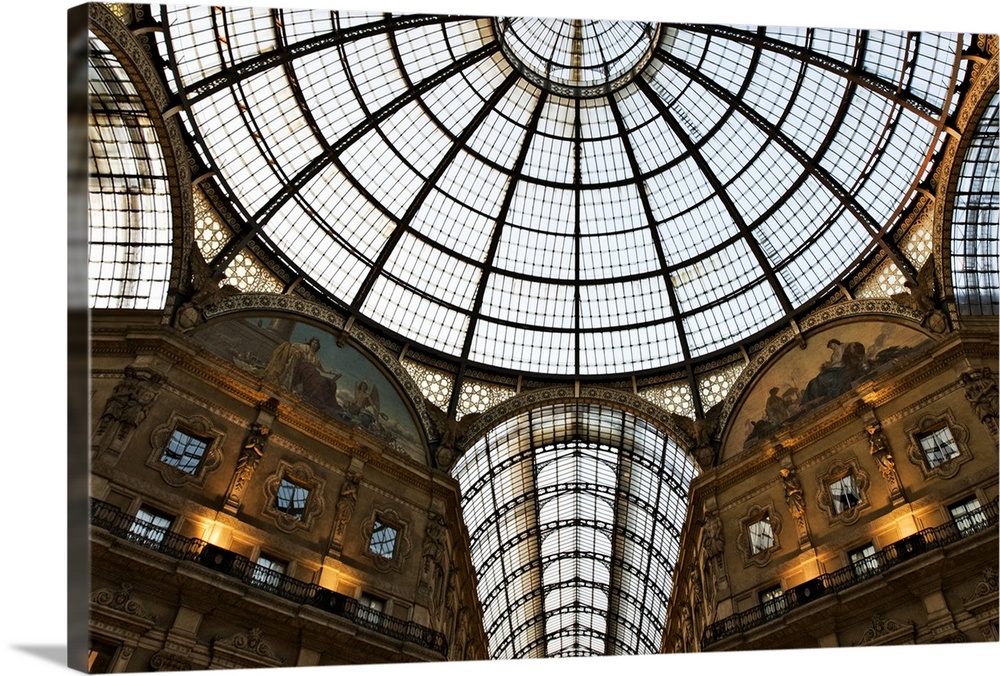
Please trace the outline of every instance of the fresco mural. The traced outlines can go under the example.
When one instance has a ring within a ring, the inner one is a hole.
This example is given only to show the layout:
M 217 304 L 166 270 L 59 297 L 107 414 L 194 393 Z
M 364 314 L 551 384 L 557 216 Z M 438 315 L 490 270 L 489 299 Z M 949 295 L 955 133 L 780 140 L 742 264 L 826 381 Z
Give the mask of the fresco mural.
M 338 346 L 334 335 L 313 325 L 283 317 L 256 317 L 222 321 L 207 325 L 193 336 L 211 352 L 266 381 L 291 392 L 326 414 L 347 424 L 358 427 L 390 443 L 422 462 L 427 461 L 417 426 L 409 410 L 393 385 L 379 369 L 357 349 L 349 346 Z
M 736 442 L 727 444 L 731 454 L 751 447 L 811 411 L 837 398 L 864 380 L 874 377 L 930 342 L 926 335 L 914 329 L 888 322 L 858 322 L 829 329 L 810 337 L 806 350 L 793 349 L 780 358 L 766 372 L 747 397 L 739 414 L 734 421 L 730 438 Z

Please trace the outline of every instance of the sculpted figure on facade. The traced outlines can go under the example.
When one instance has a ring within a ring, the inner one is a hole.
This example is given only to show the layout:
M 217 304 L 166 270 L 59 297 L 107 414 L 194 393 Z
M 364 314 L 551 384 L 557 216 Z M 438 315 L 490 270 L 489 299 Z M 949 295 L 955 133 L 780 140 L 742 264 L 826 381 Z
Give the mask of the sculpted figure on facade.
M 242 496 L 262 458 L 270 433 L 270 428 L 256 421 L 251 426 L 238 458 L 235 471 L 226 500 L 226 508 L 234 513 L 242 501 Z
M 881 474 L 888 479 L 890 475 L 895 475 L 895 463 L 890 449 L 888 440 L 881 428 L 881 424 L 872 424 L 865 427 L 869 436 L 870 452 Z
M 421 587 L 425 593 L 427 599 L 431 602 L 433 607 L 439 607 L 442 601 L 444 577 L 444 533 L 446 525 L 442 516 L 431 512 L 422 548 L 422 562 Z
M 335 547 L 341 547 L 347 526 L 354 512 L 357 500 L 361 473 L 356 471 L 349 471 L 346 476 L 335 507 L 332 543 Z
M 965 395 L 976 414 L 988 429 L 996 441 L 998 434 L 998 392 L 998 384 L 996 376 L 988 366 L 983 368 L 972 370 L 962 374 L 961 378 L 965 391 Z
M 114 425 L 118 426 L 117 438 L 122 439 L 130 432 L 135 429 L 144 417 L 148 408 L 157 395 L 161 379 L 158 374 L 145 375 L 139 373 L 134 367 L 126 367 L 123 378 L 116 386 L 106 404 L 95 431 L 96 436 L 102 435 Z

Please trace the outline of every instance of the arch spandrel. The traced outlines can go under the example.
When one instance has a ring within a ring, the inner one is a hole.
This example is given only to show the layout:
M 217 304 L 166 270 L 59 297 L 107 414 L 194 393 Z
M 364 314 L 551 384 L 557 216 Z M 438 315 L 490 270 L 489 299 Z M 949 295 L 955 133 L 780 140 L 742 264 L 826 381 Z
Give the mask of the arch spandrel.
M 901 318 L 857 315 L 845 321 L 840 317 L 849 313 L 843 312 L 836 319 L 819 324 L 804 336 L 804 343 L 789 342 L 776 348 L 765 362 L 730 395 L 737 402 L 731 409 L 722 434 L 720 461 L 724 461 L 762 444 L 775 443 L 788 434 L 789 428 L 826 408 L 863 384 L 905 363 L 936 341 L 933 335 L 915 323 Z

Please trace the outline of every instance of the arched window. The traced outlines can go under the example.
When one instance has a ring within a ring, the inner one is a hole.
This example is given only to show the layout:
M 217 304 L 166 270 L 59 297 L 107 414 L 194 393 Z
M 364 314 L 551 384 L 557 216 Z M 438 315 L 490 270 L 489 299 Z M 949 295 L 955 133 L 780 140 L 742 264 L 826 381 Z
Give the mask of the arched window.
M 90 35 L 89 117 L 89 295 L 91 308 L 155 309 L 164 307 L 170 271 L 173 234 L 169 189 L 164 160 L 153 125 L 135 88 L 121 64 L 100 39 Z
M 951 248 L 952 281 L 955 299 L 959 312 L 964 315 L 995 315 L 1000 313 L 1000 289 L 998 285 L 997 239 L 1000 210 L 1000 197 L 998 191 L 998 94 L 995 92 L 976 128 L 970 145 L 962 162 L 952 213 Z
M 484 436 L 459 460 L 454 471 L 463 493 L 463 513 L 469 533 L 491 656 L 495 659 L 531 657 L 658 653 L 687 504 L 689 484 L 696 474 L 695 465 L 679 447 L 660 430 L 630 413 L 598 404 L 568 403 L 533 409 L 506 420 Z

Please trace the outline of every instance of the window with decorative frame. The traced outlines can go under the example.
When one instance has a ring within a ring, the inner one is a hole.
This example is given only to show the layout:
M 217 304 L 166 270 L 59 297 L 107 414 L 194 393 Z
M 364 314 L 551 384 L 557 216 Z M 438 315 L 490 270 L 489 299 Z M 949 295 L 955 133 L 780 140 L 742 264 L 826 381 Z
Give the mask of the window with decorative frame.
M 832 510 L 834 514 L 840 514 L 857 506 L 861 503 L 861 496 L 856 479 L 853 473 L 849 473 L 827 484 L 831 499 Z
M 374 521 L 371 535 L 369 539 L 369 551 L 374 554 L 388 559 L 392 559 L 395 552 L 396 542 L 399 532 L 399 528 L 396 524 L 389 523 L 380 515 Z
M 305 516 L 310 492 L 309 487 L 303 485 L 298 482 L 283 476 L 279 481 L 274 501 L 274 508 L 298 520 L 302 520 Z
M 304 462 L 292 464 L 284 460 L 279 460 L 277 471 L 264 482 L 265 501 L 263 512 L 272 518 L 279 529 L 288 533 L 301 529 L 309 530 L 317 518 L 324 510 L 323 490 L 326 482 Z
M 199 487 L 203 485 L 207 475 L 220 467 L 223 461 L 221 449 L 225 435 L 213 425 L 208 418 L 200 415 L 188 416 L 173 413 L 167 421 L 154 429 L 150 437 L 151 451 L 146 465 L 159 472 L 164 482 L 171 486 L 180 487 L 187 485 Z
M 957 475 L 962 465 L 972 459 L 972 454 L 967 444 L 969 434 L 966 427 L 957 423 L 949 410 L 936 415 L 923 416 L 917 424 L 907 430 L 910 441 L 907 455 L 910 462 L 918 466 L 925 477 L 949 479 Z
M 960 455 L 954 436 L 947 425 L 934 430 L 917 436 L 918 444 L 923 452 L 929 467 L 934 468 Z
M 758 567 L 762 567 L 768 564 L 773 553 L 781 548 L 779 538 L 782 527 L 782 519 L 775 513 L 773 502 L 768 501 L 763 503 L 750 506 L 745 514 L 739 521 L 739 530 L 736 537 L 736 547 L 741 552 L 745 566 L 753 565 Z
M 204 437 L 176 428 L 172 433 L 170 438 L 160 457 L 160 462 L 176 468 L 185 473 L 194 475 L 198 469 L 212 440 L 210 437 Z
M 820 508 L 827 513 L 831 524 L 837 522 L 847 525 L 855 523 L 860 517 L 862 510 L 870 507 L 867 493 L 870 483 L 869 474 L 860 468 L 856 457 L 852 456 L 834 460 L 818 478 L 820 489 L 817 493 L 816 500 Z

